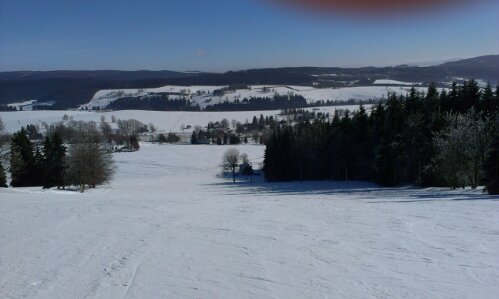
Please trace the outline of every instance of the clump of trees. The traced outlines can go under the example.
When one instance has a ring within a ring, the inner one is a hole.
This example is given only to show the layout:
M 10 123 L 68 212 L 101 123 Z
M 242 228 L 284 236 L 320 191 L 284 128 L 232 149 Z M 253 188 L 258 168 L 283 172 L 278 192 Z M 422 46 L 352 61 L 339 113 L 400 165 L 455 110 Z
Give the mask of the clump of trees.
M 16 187 L 24 187 L 41 185 L 40 178 L 41 177 L 40 170 L 42 161 L 39 160 L 40 156 L 39 154 L 35 155 L 35 150 L 33 144 L 29 139 L 27 135 L 26 131 L 23 127 L 21 130 L 13 135 L 11 144 L 10 153 L 11 186 Z M 41 153 L 38 150 L 37 153 Z
M 418 93 L 414 87 L 406 96 L 389 95 L 387 100 L 376 105 L 369 114 L 362 106 L 359 111 L 352 113 L 346 111 L 342 116 L 337 112 L 331 120 L 316 119 L 312 121 L 307 120 L 294 125 L 279 124 L 267 143 L 264 165 L 266 179 L 270 181 L 313 180 L 331 179 L 338 180 L 361 180 L 372 181 L 384 186 L 394 186 L 407 183 L 423 186 L 447 186 L 455 188 L 465 186 L 475 187 L 487 183 L 489 192 L 497 188 L 498 142 L 492 142 L 493 132 L 499 109 L 498 91 L 493 91 L 491 86 L 481 89 L 475 81 L 470 81 L 461 86 L 454 84 L 450 91 L 438 91 L 433 83 L 425 93 Z
M 116 110 L 140 110 L 163 111 L 199 111 L 200 109 L 199 105 L 195 105 L 189 100 L 184 97 L 182 93 L 175 94 L 160 93 L 152 95 L 121 97 L 111 103 L 107 106 L 107 109 Z M 181 96 L 181 98 L 171 99 L 170 100 L 169 95 L 177 96 Z
M 101 117 L 101 122 L 97 123 L 92 121 L 87 122 L 72 120 L 69 116 L 65 115 L 62 122 L 54 123 L 52 124 L 42 123 L 42 126 L 46 134 L 50 134 L 57 133 L 61 139 L 68 143 L 75 143 L 79 142 L 82 130 L 87 131 L 97 131 L 100 133 L 101 143 L 107 144 L 109 149 L 118 150 L 135 151 L 140 149 L 139 140 L 139 135 L 150 132 L 151 128 L 155 130 L 155 126 L 151 127 L 151 124 L 147 125 L 135 119 L 120 120 L 113 116 L 111 118 L 112 123 L 115 123 L 117 128 L 113 128 L 110 123 L 105 121 L 105 117 Z M 36 134 L 41 135 L 37 130 Z
M 49 133 L 41 145 L 32 142 L 28 136 L 27 131 L 23 128 L 12 136 L 10 148 L 10 162 L 11 186 L 16 187 L 41 186 L 45 188 L 64 188 L 68 186 L 77 186 L 82 193 L 86 187 L 93 188 L 110 180 L 115 172 L 114 163 L 110 153 L 104 149 L 102 141 L 103 135 L 98 131 L 95 123 L 78 122 L 76 127 L 72 127 L 75 131 L 71 138 L 65 143 L 57 132 Z
M 308 103 L 304 97 L 300 95 L 279 95 L 275 94 L 272 98 L 268 98 L 252 97 L 248 99 L 243 99 L 241 102 L 238 98 L 232 102 L 227 101 L 220 103 L 209 105 L 204 109 L 207 111 L 244 111 L 267 110 L 272 110 L 308 107 Z
M 160 144 L 165 143 L 171 143 L 171 144 L 180 142 L 181 140 L 181 139 L 177 134 L 173 133 L 168 133 L 166 137 L 164 134 L 159 134 L 157 140 Z
M 214 122 L 209 122 L 205 128 L 198 126 L 196 127 L 191 136 L 191 144 L 206 144 L 229 145 L 235 145 L 243 143 L 248 143 L 251 138 L 254 143 L 265 144 L 271 135 L 271 131 L 277 127 L 281 123 L 286 123 L 286 120 L 279 121 L 273 116 L 268 116 L 264 117 L 261 113 L 260 117 L 254 116 L 251 123 L 247 119 L 244 123 L 234 120 L 230 121 L 226 119 Z M 315 112 L 309 113 L 307 111 L 307 115 L 312 116 L 319 116 Z
M 224 154 L 220 165 L 224 171 L 229 171 L 232 173 L 232 177 L 234 184 L 236 181 L 236 171 L 238 168 L 242 175 L 253 177 L 254 173 L 252 166 L 250 162 L 247 154 L 245 153 L 240 154 L 238 150 L 234 148 L 229 148 Z

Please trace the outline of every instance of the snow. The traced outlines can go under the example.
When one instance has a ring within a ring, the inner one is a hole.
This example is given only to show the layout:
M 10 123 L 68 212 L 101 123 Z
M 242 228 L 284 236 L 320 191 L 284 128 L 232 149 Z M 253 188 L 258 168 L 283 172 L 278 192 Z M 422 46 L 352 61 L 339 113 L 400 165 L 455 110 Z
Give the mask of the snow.
M 115 154 L 119 172 L 111 184 L 85 193 L 27 188 L 0 190 L 0 297 L 7 298 L 353 298 L 497 298 L 499 275 L 499 198 L 484 195 L 478 191 L 461 190 L 397 188 L 383 189 L 369 183 L 353 182 L 265 183 L 261 182 L 232 184 L 229 179 L 216 176 L 220 159 L 227 146 L 175 146 L 143 144 L 140 152 Z M 253 145 L 237 146 L 258 164 L 262 160 L 264 147 Z
M 146 124 L 153 123 L 160 130 L 168 132 L 180 132 L 182 125 L 200 126 L 205 127 L 210 121 L 214 122 L 223 120 L 225 118 L 230 121 L 234 119 L 243 123 L 247 120 L 251 122 L 254 116 L 272 116 L 277 117 L 281 110 L 261 111 L 229 112 L 169 112 L 129 110 L 125 111 L 101 112 L 75 111 L 28 111 L 6 112 L 0 112 L 0 118 L 5 124 L 6 132 L 13 133 L 30 124 L 39 125 L 41 128 L 43 122 L 49 124 L 61 122 L 64 115 L 77 121 L 91 121 L 100 122 L 103 115 L 107 122 L 111 122 L 112 116 L 114 116 L 118 119 L 136 119 Z M 313 110 L 317 112 L 329 113 L 333 115 L 335 110 L 343 110 L 347 109 L 351 111 L 357 111 L 360 105 L 349 105 L 345 106 L 340 106 L 309 108 L 306 110 Z M 372 105 L 365 105 L 365 109 L 369 109 Z
M 37 100 L 24 100 L 18 102 L 7 104 L 7 106 L 11 108 L 15 108 L 16 110 L 31 111 L 33 110 L 33 106 L 37 105 L 38 106 L 50 106 L 54 105 L 57 101 L 50 101 L 40 102 Z
M 26 100 L 24 101 L 20 101 L 15 103 L 7 104 L 8 107 L 18 109 L 16 110 L 20 110 L 21 108 L 24 110 L 32 110 L 32 108 L 33 104 L 37 102 L 36 100 Z
M 421 82 L 417 83 L 411 82 L 406 82 L 394 80 L 384 79 L 379 79 L 374 82 L 374 85 L 398 85 L 409 86 L 413 86 L 422 85 L 422 83 Z
M 87 104 L 82 106 L 92 110 L 94 107 L 105 108 L 112 102 L 120 98 L 127 97 L 135 97 L 148 95 L 152 95 L 158 93 L 174 93 L 168 97 L 172 99 L 186 98 L 203 108 L 207 106 L 227 101 L 232 102 L 238 100 L 248 99 L 254 97 L 271 98 L 275 95 L 301 95 L 310 103 L 332 100 L 340 101 L 347 101 L 351 99 L 358 100 L 379 99 L 387 96 L 388 93 L 407 94 L 411 87 L 395 86 L 369 86 L 334 88 L 318 88 L 306 86 L 298 86 L 256 85 L 249 88 L 232 91 L 222 96 L 214 96 L 212 92 L 226 86 L 168 86 L 152 89 L 103 90 L 96 93 L 92 100 Z M 425 91 L 425 88 L 419 87 L 419 91 Z M 397 86 L 399 81 L 394 81 Z

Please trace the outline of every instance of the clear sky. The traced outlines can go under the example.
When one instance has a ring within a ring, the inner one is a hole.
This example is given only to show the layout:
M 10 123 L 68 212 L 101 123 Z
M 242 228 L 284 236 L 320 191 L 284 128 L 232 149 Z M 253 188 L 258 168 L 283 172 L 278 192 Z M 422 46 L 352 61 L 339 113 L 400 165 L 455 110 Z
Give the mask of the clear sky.
M 494 0 L 435 10 L 429 13 L 378 16 L 374 17 L 336 13 L 321 13 L 278 5 L 263 0 L 19 0 L 0 0 L 0 71 L 25 70 L 86 69 L 152 70 L 205 71 L 220 71 L 267 67 L 294 66 L 377 66 L 479 56 L 499 53 L 499 1 Z

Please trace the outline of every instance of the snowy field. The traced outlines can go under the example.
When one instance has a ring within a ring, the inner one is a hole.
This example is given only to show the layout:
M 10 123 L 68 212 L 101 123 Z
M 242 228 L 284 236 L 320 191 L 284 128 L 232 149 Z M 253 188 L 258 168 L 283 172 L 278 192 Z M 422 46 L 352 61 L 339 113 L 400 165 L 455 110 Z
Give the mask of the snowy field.
M 197 125 L 204 127 L 207 126 L 210 121 L 214 122 L 223 120 L 225 118 L 230 121 L 234 119 L 243 123 L 246 121 L 251 122 L 254 116 L 278 116 L 281 110 L 236 112 L 171 112 L 149 111 L 127 110 L 126 111 L 100 112 L 76 111 L 28 111 L 6 112 L 0 112 L 0 117 L 5 124 L 6 132 L 13 133 L 30 124 L 38 125 L 41 127 L 43 122 L 49 124 L 61 122 L 64 115 L 71 117 L 75 120 L 90 121 L 100 122 L 103 115 L 107 122 L 111 122 L 112 116 L 116 116 L 116 119 L 136 119 L 146 124 L 153 123 L 159 130 L 169 132 L 180 132 L 183 124 L 185 126 L 190 125 L 193 127 Z M 328 113 L 332 116 L 336 110 L 344 110 L 357 111 L 360 105 L 347 105 L 345 106 L 338 106 L 311 108 L 306 108 L 305 110 Z M 363 105 L 368 111 L 372 105 Z
M 118 174 L 111 184 L 83 194 L 66 191 L 44 191 L 38 188 L 0 190 L 0 298 L 393 298 L 497 298 L 499 291 L 499 198 L 468 190 L 451 191 L 434 189 L 422 190 L 407 188 L 381 189 L 369 183 L 342 183 L 324 182 L 267 184 L 263 183 L 232 183 L 218 176 L 217 164 L 227 147 L 209 146 L 175 146 L 143 144 L 141 152 L 116 154 Z M 264 147 L 246 145 L 237 147 L 257 163 L 262 161 Z
M 218 89 L 224 88 L 226 86 L 166 86 L 158 88 L 148 89 L 136 89 L 102 90 L 97 92 L 89 103 L 82 106 L 91 109 L 94 107 L 105 108 L 111 103 L 119 98 L 128 97 L 137 97 L 162 93 L 170 93 L 169 98 L 173 99 L 186 98 L 203 108 L 209 105 L 215 104 L 227 101 L 232 102 L 236 100 L 242 100 L 254 97 L 265 98 L 271 98 L 275 95 L 300 95 L 304 97 L 308 103 L 314 103 L 318 101 L 347 101 L 351 99 L 358 100 L 379 99 L 387 97 L 388 93 L 407 94 L 410 90 L 413 83 L 402 82 L 391 80 L 378 80 L 381 84 L 394 86 L 366 86 L 335 88 L 318 88 L 307 86 L 298 86 L 256 85 L 252 86 L 248 89 L 242 89 L 230 92 L 222 96 L 216 96 L 212 93 Z M 419 92 L 425 92 L 428 88 L 416 87 Z

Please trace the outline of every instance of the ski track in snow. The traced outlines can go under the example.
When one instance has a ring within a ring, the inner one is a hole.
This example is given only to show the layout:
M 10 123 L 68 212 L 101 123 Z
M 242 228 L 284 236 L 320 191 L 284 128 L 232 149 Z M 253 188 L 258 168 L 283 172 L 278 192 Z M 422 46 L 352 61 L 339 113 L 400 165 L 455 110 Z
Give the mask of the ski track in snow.
M 176 146 L 143 144 L 140 152 L 115 155 L 119 171 L 112 183 L 84 193 L 29 188 L 0 190 L 0 298 L 354 298 L 496 298 L 499 293 L 499 198 L 468 190 L 397 188 L 383 189 L 369 183 L 316 182 L 267 184 L 262 182 L 233 184 L 227 179 L 218 177 L 218 163 L 227 147 L 209 146 Z M 246 145 L 238 148 L 260 163 L 264 146 Z

